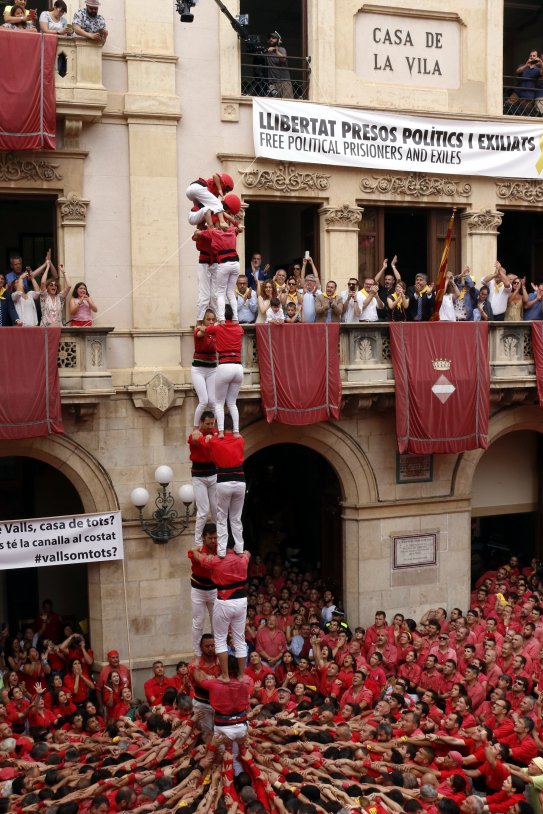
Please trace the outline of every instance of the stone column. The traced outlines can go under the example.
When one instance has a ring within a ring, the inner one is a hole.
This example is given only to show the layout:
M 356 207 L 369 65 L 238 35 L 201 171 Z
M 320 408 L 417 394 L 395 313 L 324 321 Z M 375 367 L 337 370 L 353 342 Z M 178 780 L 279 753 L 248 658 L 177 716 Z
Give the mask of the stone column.
M 87 208 L 90 201 L 78 197 L 76 193 L 71 192 L 67 197 L 57 199 L 57 204 L 61 233 L 59 243 L 59 254 L 58 263 L 63 263 L 72 283 L 85 279 L 85 232 Z
M 498 231 L 502 221 L 503 213 L 499 211 L 490 209 L 485 209 L 478 211 L 469 211 L 461 214 L 462 239 L 463 253 L 466 263 L 470 268 L 474 279 L 477 284 L 486 276 L 493 271 L 493 266 L 497 258 L 497 243 Z
M 358 276 L 358 247 L 359 225 L 362 218 L 363 208 L 346 203 L 338 207 L 323 207 L 319 210 L 320 226 L 321 268 L 319 272 L 323 288 L 327 281 L 332 279 L 336 281 L 340 290 L 348 276 Z
M 128 120 L 133 301 L 133 323 L 136 330 L 150 331 L 148 335 L 134 338 L 134 367 L 141 370 L 134 372 L 134 383 L 146 383 L 159 360 L 161 368 L 178 381 L 183 381 L 179 363 L 179 339 L 174 335 L 155 336 L 154 331 L 166 327 L 177 330 L 180 326 L 180 289 L 178 210 L 177 127 L 180 116 L 179 99 L 176 93 L 176 58 L 174 48 L 171 5 L 163 3 L 153 6 L 153 14 L 149 16 L 149 4 L 143 0 L 125 0 L 126 48 L 128 91 L 125 96 L 125 114 Z

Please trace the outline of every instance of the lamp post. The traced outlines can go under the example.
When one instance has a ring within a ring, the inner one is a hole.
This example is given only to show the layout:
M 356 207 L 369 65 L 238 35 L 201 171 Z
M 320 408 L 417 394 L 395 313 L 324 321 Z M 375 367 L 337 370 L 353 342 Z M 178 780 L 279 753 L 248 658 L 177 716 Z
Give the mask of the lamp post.
M 155 472 L 155 478 L 159 486 L 157 496 L 155 500 L 156 509 L 152 514 L 153 521 L 146 521 L 143 516 L 143 509 L 149 501 L 150 497 L 149 492 L 144 487 L 136 487 L 131 493 L 131 503 L 139 510 L 139 518 L 142 529 L 156 544 L 165 544 L 188 528 L 190 520 L 190 507 L 194 500 L 194 491 L 191 484 L 183 484 L 178 491 L 179 496 L 185 507 L 185 516 L 183 517 L 173 508 L 175 500 L 168 488 L 173 479 L 173 470 L 168 465 L 160 465 Z

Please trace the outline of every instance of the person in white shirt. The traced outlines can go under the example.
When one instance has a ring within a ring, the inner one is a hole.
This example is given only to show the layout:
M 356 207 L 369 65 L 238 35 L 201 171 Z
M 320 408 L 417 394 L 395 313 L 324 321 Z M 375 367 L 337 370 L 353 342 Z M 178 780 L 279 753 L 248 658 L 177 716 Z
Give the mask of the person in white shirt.
M 344 323 L 359 322 L 363 304 L 363 298 L 359 289 L 359 283 L 357 278 L 352 277 L 348 279 L 347 289 L 342 292 L 341 296 L 343 303 L 343 312 L 341 320 Z
M 274 297 L 270 302 L 270 306 L 266 312 L 266 323 L 278 324 L 282 324 L 285 320 L 285 316 L 279 299 Z
M 237 281 L 236 294 L 238 306 L 238 322 L 248 324 L 255 322 L 258 308 L 258 304 L 256 291 L 249 287 L 247 275 L 240 275 Z
M 501 265 L 499 261 L 495 262 L 495 271 L 483 278 L 482 282 L 488 285 L 490 294 L 489 299 L 490 305 L 492 309 L 494 320 L 503 321 L 507 307 L 508 299 L 512 292 L 512 287 L 511 282 L 506 273 L 506 271 Z
M 442 298 L 442 302 L 439 311 L 439 321 L 456 321 L 456 314 L 454 304 L 460 294 L 459 290 L 454 281 L 453 274 L 450 270 L 446 275 L 446 280 L 444 293 Z
M 303 291 L 302 314 L 302 321 L 305 323 L 314 323 L 316 320 L 316 307 L 315 305 L 316 297 L 321 293 L 317 286 L 316 278 L 312 275 L 306 275 L 305 277 Z
M 378 321 L 378 309 L 385 308 L 379 296 L 378 287 L 373 278 L 367 277 L 364 282 L 364 287 L 361 291 L 362 299 L 362 304 L 360 318 L 360 322 L 374 322 Z

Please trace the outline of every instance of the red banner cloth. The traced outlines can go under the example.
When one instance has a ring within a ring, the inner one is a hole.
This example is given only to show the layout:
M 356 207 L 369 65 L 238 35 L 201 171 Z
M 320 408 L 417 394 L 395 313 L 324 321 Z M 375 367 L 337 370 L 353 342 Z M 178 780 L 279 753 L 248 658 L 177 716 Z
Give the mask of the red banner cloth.
M 256 335 L 260 375 L 262 406 L 267 421 L 295 425 L 307 425 L 331 419 L 339 419 L 341 399 L 341 385 L 339 367 L 339 323 L 316 324 L 277 325 L 267 324 L 256 325 Z
M 399 451 L 418 454 L 443 453 L 458 453 L 488 446 L 488 430 L 490 377 L 487 322 L 439 322 L 417 323 L 391 323 L 389 327 L 395 384 L 396 406 L 396 426 Z
M 28 438 L 63 432 L 59 379 L 57 363 L 60 328 L 22 327 L 5 327 L 0 329 L 0 369 L 6 372 L 3 386 L 0 391 L 0 440 Z M 26 35 L 20 34 L 21 39 Z
M 532 343 L 534 360 L 536 377 L 537 390 L 539 402 L 539 406 L 543 408 L 543 323 L 537 319 L 532 322 Z
M 35 34 L 5 30 L 0 32 L 0 140 L 0 151 L 15 150 L 56 149 L 56 118 L 55 69 L 58 38 L 52 34 Z

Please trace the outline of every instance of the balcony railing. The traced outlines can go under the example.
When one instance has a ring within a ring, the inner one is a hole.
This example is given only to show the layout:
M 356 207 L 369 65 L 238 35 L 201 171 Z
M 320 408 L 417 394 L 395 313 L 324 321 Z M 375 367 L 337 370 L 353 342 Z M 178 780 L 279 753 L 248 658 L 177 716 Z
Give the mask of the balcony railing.
M 535 117 L 543 117 L 543 83 L 539 80 L 524 79 L 518 76 L 505 76 L 503 87 L 503 110 L 504 114 L 509 115 Z
M 355 323 L 340 326 L 340 372 L 345 393 L 394 393 L 394 385 L 388 323 Z M 489 349 L 491 384 L 494 389 L 535 388 L 535 372 L 532 347 L 530 322 L 494 322 L 489 324 Z M 243 390 L 254 392 L 260 383 L 255 330 L 253 326 L 244 326 L 242 357 L 244 372 Z M 296 330 L 296 326 L 288 326 L 286 330 Z
M 102 61 L 103 47 L 99 44 L 80 37 L 72 36 L 59 36 L 57 48 L 57 68 L 55 81 L 57 110 L 57 114 L 89 120 L 98 120 L 107 104 L 107 93 L 102 81 Z
M 309 89 L 310 70 L 311 57 L 288 56 L 286 68 L 290 79 L 283 80 L 270 77 L 266 56 L 252 52 L 241 51 L 241 95 L 250 96 L 280 98 L 289 98 L 303 100 L 308 99 Z
M 105 395 L 114 393 L 111 373 L 108 368 L 106 343 L 108 334 L 115 329 L 108 327 L 69 328 L 62 328 L 58 354 L 58 363 L 62 401 L 67 401 L 64 397 L 70 394 L 96 395 L 101 394 Z

